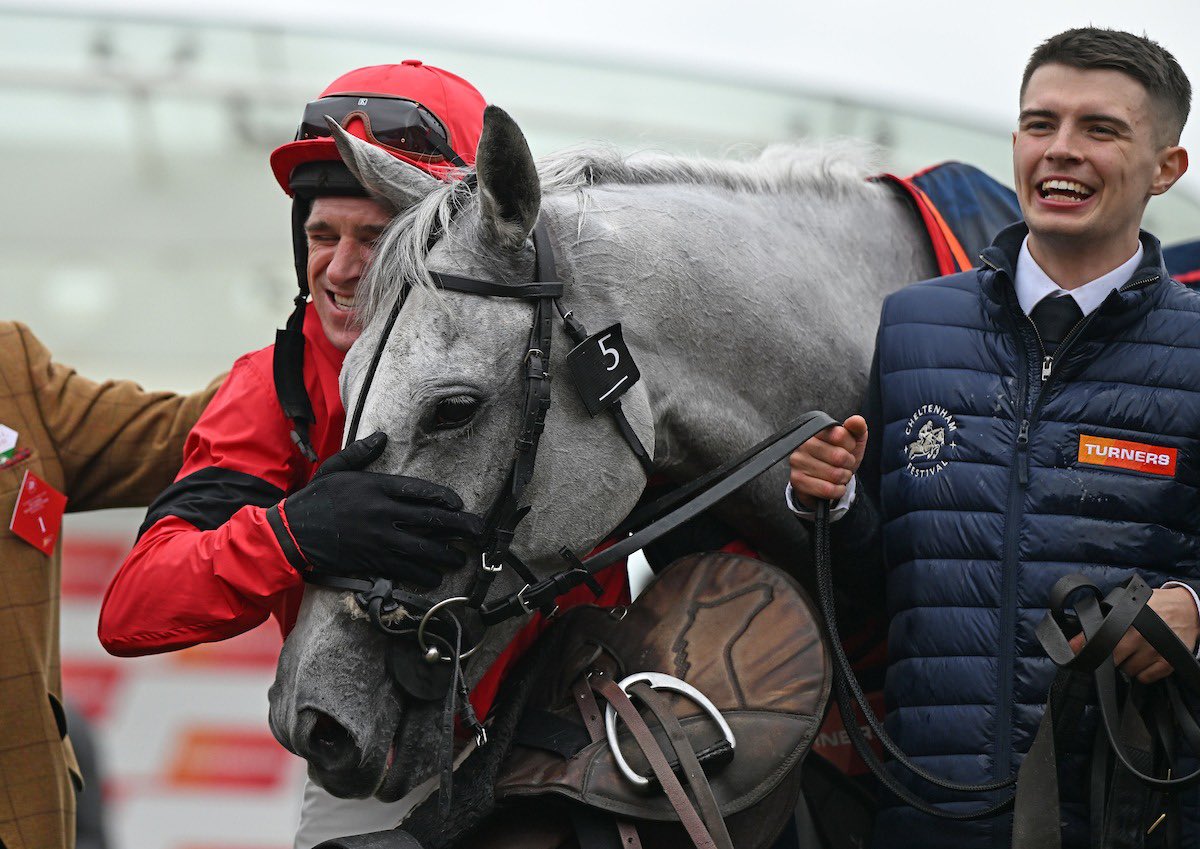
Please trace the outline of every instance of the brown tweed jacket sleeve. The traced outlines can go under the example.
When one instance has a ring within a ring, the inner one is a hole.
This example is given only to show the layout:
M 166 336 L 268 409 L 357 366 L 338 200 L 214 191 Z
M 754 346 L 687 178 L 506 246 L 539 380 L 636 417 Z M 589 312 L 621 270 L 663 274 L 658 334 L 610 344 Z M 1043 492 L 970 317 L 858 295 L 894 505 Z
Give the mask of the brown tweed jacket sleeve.
M 69 496 L 68 510 L 75 511 L 128 506 L 145 506 L 172 482 L 181 464 L 184 440 L 218 385 L 185 397 L 166 392 L 147 392 L 131 381 L 92 382 L 69 367 L 52 361 L 49 351 L 23 326 L 15 325 L 27 356 L 30 387 L 48 437 L 62 466 L 64 490 Z
M 62 713 L 58 633 L 61 543 L 49 557 L 7 530 L 22 477 L 28 470 L 68 496 L 68 510 L 145 505 L 172 481 L 181 465 L 184 439 L 217 386 L 191 396 L 146 392 L 130 381 L 94 382 L 51 360 L 48 350 L 21 324 L 0 321 L 0 422 L 18 432 L 18 457 L 0 467 L 0 845 L 12 849 L 71 847 L 74 842 L 74 792 L 71 781 L 78 776 Z

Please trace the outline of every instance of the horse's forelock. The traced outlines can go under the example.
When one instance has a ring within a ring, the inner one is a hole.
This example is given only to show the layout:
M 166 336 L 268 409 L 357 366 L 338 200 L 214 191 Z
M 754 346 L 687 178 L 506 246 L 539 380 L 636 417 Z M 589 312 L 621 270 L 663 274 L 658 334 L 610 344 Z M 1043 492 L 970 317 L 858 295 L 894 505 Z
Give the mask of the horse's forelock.
M 544 157 L 537 163 L 543 194 L 581 193 L 580 216 L 587 212 L 586 189 L 601 185 L 677 185 L 710 186 L 731 191 L 764 194 L 810 193 L 826 197 L 842 197 L 871 191 L 865 178 L 873 171 L 876 150 L 855 139 L 814 145 L 780 144 L 769 146 L 753 160 L 684 157 L 658 152 L 641 152 L 626 156 L 613 147 L 572 147 Z M 448 231 L 452 217 L 476 201 L 474 180 L 459 180 L 439 186 L 420 203 L 397 217 L 379 240 L 374 260 L 359 287 L 357 317 L 364 327 L 392 306 L 401 285 L 434 288 L 426 261 L 434 234 Z

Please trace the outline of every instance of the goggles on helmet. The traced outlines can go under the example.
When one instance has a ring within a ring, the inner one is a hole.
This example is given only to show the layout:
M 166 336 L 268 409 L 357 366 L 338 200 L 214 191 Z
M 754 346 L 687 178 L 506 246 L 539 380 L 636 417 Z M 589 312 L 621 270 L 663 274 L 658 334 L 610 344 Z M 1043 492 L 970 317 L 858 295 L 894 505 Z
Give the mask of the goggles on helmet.
M 386 95 L 349 93 L 327 96 L 311 102 L 306 105 L 295 141 L 332 136 L 325 119 L 327 115 L 344 128 L 354 118 L 360 119 L 371 142 L 390 151 L 429 162 L 446 161 L 463 168 L 465 164 L 450 146 L 446 127 L 433 113 L 415 101 Z

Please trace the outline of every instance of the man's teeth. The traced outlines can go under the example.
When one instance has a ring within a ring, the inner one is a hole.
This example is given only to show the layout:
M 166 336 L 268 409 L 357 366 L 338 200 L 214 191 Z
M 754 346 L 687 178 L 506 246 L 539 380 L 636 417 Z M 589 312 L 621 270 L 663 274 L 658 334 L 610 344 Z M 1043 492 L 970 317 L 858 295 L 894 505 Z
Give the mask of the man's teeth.
M 355 305 L 355 299 L 353 296 L 347 297 L 342 296 L 335 293 L 331 293 L 334 301 L 337 306 L 345 308 L 353 308 Z
M 1065 201 L 1080 202 L 1094 194 L 1094 190 L 1079 183 L 1065 180 L 1052 179 L 1044 181 L 1040 184 L 1039 188 L 1043 196 L 1049 199 Z

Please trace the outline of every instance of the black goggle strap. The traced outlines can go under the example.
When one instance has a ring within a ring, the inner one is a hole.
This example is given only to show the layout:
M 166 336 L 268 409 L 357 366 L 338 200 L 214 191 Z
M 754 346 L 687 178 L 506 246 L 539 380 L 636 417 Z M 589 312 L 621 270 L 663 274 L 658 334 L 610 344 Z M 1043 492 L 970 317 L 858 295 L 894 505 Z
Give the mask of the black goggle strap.
M 425 126 L 426 137 L 429 142 L 442 156 L 447 161 L 459 168 L 466 169 L 469 167 L 459 154 L 451 148 L 444 137 L 439 133 Z
M 307 243 L 304 226 L 311 204 L 308 199 L 294 198 L 292 208 L 292 233 L 295 268 L 300 292 L 294 300 L 294 308 L 283 329 L 277 330 L 273 358 L 273 376 L 277 398 L 284 413 L 292 422 L 291 439 L 306 460 L 315 463 L 318 459 L 310 440 L 310 427 L 316 420 L 304 382 L 304 347 L 303 326 L 309 289 L 307 283 Z

